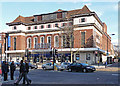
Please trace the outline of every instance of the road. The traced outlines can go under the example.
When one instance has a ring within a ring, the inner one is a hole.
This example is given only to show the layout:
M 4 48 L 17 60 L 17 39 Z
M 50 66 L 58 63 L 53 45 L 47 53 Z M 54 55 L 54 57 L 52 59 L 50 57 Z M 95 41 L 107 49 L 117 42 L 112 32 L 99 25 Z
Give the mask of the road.
M 61 71 L 63 72 L 57 71 L 47 70 L 45 71 L 41 69 L 37 69 L 35 70 L 31 70 L 28 75 L 30 79 L 31 77 L 32 81 L 32 84 L 118 84 L 118 72 L 112 71 L 114 72 L 102 71 L 98 71 L 91 73 L 74 72 Z M 12 84 L 16 81 L 8 81 L 10 82 L 6 82 L 3 84 Z M 14 75 L 18 76 L 18 72 Z M 23 81 L 19 82 L 22 83 L 22 82 Z

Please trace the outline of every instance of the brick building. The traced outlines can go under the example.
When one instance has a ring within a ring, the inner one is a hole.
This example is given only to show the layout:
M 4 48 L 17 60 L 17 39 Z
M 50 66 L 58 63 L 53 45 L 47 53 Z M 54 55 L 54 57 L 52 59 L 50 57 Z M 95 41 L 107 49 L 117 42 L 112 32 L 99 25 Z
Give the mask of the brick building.
M 95 12 L 91 12 L 87 6 L 85 5 L 82 9 L 78 9 L 74 10 L 66 11 L 59 9 L 57 11 L 50 13 L 43 14 L 30 16 L 31 17 L 24 17 L 19 15 L 15 20 L 9 23 L 5 23 L 9 26 L 9 31 L 7 31 L 10 37 L 10 48 L 6 52 L 8 55 L 9 60 L 12 60 L 17 61 L 23 59 L 25 59 L 25 49 L 29 49 L 30 54 L 29 59 L 31 59 L 34 63 L 37 59 L 46 58 L 51 58 L 50 54 L 51 48 L 55 48 L 58 49 L 58 55 L 57 57 L 62 59 L 62 58 L 70 60 L 71 62 L 76 61 L 85 63 L 86 62 L 90 63 L 88 64 L 93 64 L 97 62 L 98 61 L 102 62 L 106 61 L 107 43 L 108 45 L 108 51 L 110 56 L 111 54 L 111 38 L 107 33 L 107 25 L 100 20 L 100 19 Z M 73 31 L 72 32 L 71 36 L 66 36 L 66 33 L 70 31 L 69 30 Z M 72 28 L 72 29 L 68 29 L 63 31 L 64 28 Z M 108 44 L 107 41 L 107 37 L 108 39 Z M 69 42 L 66 41 L 69 40 Z

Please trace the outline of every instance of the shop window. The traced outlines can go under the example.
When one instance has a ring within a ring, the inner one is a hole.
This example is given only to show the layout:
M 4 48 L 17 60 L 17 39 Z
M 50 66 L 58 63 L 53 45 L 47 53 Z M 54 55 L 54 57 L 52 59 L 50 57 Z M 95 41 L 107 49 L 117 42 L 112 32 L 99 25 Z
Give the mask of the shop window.
M 88 52 L 86 55 L 86 60 L 90 60 L 90 54 Z

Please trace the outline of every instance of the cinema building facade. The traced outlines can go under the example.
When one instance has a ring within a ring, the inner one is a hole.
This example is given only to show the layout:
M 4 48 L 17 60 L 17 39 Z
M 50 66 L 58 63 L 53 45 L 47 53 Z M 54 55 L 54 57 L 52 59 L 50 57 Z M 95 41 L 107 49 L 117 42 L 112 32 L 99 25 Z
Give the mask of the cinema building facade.
M 84 63 L 86 62 L 90 64 L 93 64 L 99 62 L 97 61 L 103 62 L 107 60 L 106 53 L 108 49 L 109 56 L 112 56 L 111 43 L 111 38 L 107 33 L 107 28 L 106 24 L 102 22 L 95 12 L 91 12 L 87 6 L 85 5 L 82 9 L 78 9 L 74 10 L 66 11 L 59 9 L 56 11 L 52 13 L 42 14 L 38 15 L 34 15 L 29 17 L 18 16 L 15 20 L 9 23 L 5 23 L 9 26 L 9 31 L 7 31 L 10 37 L 10 46 L 9 50 L 6 51 L 8 60 L 13 61 L 18 61 L 22 59 L 25 59 L 25 50 L 28 49 L 30 53 L 30 54 L 29 58 L 34 62 L 35 62 L 37 58 L 39 62 L 42 59 L 49 58 L 51 57 L 50 52 L 52 48 L 54 48 L 58 50 L 58 54 L 57 58 L 63 59 L 61 58 L 67 59 L 72 62 L 75 61 Z M 68 27 L 72 27 L 72 34 L 68 38 L 65 34 L 71 30 L 70 28 L 66 31 L 61 30 Z M 66 41 L 66 38 L 70 40 L 70 43 Z

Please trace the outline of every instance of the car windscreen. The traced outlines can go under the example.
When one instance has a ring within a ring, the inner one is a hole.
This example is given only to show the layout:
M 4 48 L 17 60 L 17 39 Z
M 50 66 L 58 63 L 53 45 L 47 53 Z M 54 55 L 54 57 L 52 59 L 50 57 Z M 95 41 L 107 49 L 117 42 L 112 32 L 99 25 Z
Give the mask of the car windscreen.
M 84 66 L 88 66 L 88 64 L 82 63 L 80 63 Z

